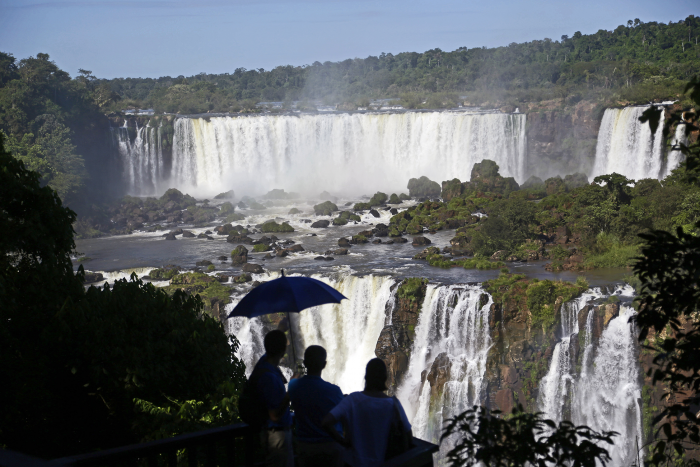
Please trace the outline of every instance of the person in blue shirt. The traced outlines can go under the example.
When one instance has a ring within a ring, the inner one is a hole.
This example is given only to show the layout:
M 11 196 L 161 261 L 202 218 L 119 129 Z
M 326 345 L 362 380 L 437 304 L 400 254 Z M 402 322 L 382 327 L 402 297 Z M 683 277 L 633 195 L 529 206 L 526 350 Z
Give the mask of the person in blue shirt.
M 261 442 L 266 452 L 266 465 L 270 467 L 294 467 L 294 461 L 291 429 L 292 417 L 289 408 L 289 396 L 285 388 L 287 381 L 279 368 L 279 364 L 286 352 L 287 338 L 281 330 L 273 330 L 265 336 L 264 341 L 265 353 L 255 365 L 251 379 L 254 373 L 257 379 L 256 387 L 259 400 L 267 409 L 267 419 L 261 431 Z
M 392 422 L 395 418 L 399 421 L 406 438 L 411 439 L 411 426 L 398 399 L 386 395 L 387 366 L 380 358 L 374 358 L 366 365 L 365 384 L 364 391 L 349 394 L 325 416 L 322 425 L 337 442 L 342 444 L 348 448 L 346 459 L 347 463 L 353 467 L 380 467 L 385 461 Z M 345 430 L 345 437 L 336 429 L 339 421 Z
M 326 366 L 327 353 L 323 347 L 316 345 L 312 345 L 307 348 L 304 354 L 304 365 L 307 370 L 307 374 L 301 378 L 292 380 L 289 384 L 289 395 L 295 414 L 297 441 L 297 459 L 300 467 L 342 467 L 344 450 L 321 425 L 324 418 L 344 397 L 339 387 L 323 380 L 321 376 L 323 370 Z

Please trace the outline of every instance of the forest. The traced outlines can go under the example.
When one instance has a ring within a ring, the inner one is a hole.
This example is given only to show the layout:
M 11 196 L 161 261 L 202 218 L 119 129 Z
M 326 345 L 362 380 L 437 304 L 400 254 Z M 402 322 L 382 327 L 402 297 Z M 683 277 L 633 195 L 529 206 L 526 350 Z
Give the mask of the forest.
M 153 78 L 121 78 L 109 80 L 95 80 L 95 85 L 106 85 L 121 99 L 113 108 L 153 108 L 157 112 L 187 113 L 234 112 L 253 109 L 256 101 L 301 102 L 307 107 L 311 101 L 327 104 L 341 102 L 364 106 L 372 99 L 398 98 L 405 107 L 451 107 L 463 101 L 473 105 L 538 101 L 560 97 L 572 102 L 585 98 L 602 98 L 611 103 L 619 101 L 642 103 L 655 99 L 668 99 L 680 94 L 685 81 L 700 68 L 700 19 L 692 16 L 669 24 L 631 20 L 613 30 L 600 30 L 593 34 L 574 33 L 556 40 L 549 38 L 494 48 L 459 48 L 453 51 L 444 51 L 438 48 L 423 52 L 383 53 L 373 56 L 299 66 L 279 66 L 271 70 L 236 68 L 232 73 Z

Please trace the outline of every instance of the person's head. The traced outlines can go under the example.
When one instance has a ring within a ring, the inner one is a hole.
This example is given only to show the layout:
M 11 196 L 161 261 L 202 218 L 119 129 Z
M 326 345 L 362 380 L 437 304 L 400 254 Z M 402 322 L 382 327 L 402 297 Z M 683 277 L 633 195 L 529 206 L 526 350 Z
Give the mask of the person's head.
M 316 345 L 311 345 L 305 350 L 304 357 L 304 364 L 309 374 L 320 374 L 325 367 L 327 362 L 326 361 L 327 355 L 326 351 L 323 347 Z
M 286 351 L 287 343 L 287 338 L 283 331 L 277 330 L 273 330 L 266 334 L 264 341 L 264 346 L 267 356 L 271 358 L 279 358 L 283 357 Z
M 380 358 L 374 358 L 368 362 L 366 367 L 365 382 L 365 390 L 385 391 L 387 389 L 386 384 L 387 376 L 388 378 L 386 364 Z

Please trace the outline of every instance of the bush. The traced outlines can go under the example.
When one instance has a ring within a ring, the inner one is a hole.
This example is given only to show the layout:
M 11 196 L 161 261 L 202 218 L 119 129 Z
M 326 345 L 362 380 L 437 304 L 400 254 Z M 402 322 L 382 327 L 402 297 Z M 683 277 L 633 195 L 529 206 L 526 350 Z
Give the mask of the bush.
M 334 211 L 338 211 L 338 206 L 330 201 L 325 201 L 325 202 L 318 204 L 314 206 L 314 211 L 316 215 L 331 216 Z
M 290 226 L 286 221 L 278 225 L 275 221 L 270 221 L 263 224 L 261 228 L 262 232 L 267 233 L 285 233 L 294 232 L 294 228 Z
M 210 272 L 215 270 L 215 266 L 212 264 L 211 264 L 207 266 L 207 271 L 209 271 Z
M 392 193 L 387 202 L 387 204 L 399 204 L 402 202 L 400 198 L 394 193 Z
M 429 179 L 425 176 L 421 176 L 419 179 L 413 178 L 410 179 L 407 186 L 411 197 L 439 197 L 441 193 L 441 188 L 439 184 Z
M 257 244 L 253 246 L 253 251 L 256 252 L 266 252 L 271 250 L 271 247 L 268 245 L 264 244 L 260 243 L 262 244 Z
M 372 197 L 369 202 L 369 204 L 371 207 L 383 205 L 387 201 L 388 197 L 385 193 L 380 192 L 376 192 Z
M 366 203 L 360 202 L 361 203 L 357 203 L 353 206 L 353 210 L 356 211 L 362 211 L 371 209 L 371 207 L 370 203 Z
M 235 211 L 235 207 L 232 203 L 228 202 L 225 202 L 220 205 L 219 210 L 220 208 L 219 214 L 220 216 L 224 216 L 224 217 L 234 213 Z
M 333 220 L 332 224 L 338 226 L 346 225 L 348 222 L 348 220 L 344 218 L 340 217 L 334 219 Z
M 421 301 L 425 295 L 425 289 L 428 283 L 428 279 L 420 278 L 408 278 L 403 280 L 397 291 L 397 297 L 401 299 L 406 299 L 412 302 Z

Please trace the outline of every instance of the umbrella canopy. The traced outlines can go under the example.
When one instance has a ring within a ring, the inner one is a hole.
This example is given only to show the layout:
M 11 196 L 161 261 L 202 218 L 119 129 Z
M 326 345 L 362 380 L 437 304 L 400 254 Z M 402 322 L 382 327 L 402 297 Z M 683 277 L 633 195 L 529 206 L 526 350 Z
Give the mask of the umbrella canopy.
M 283 272 L 282 277 L 262 284 L 252 290 L 242 299 L 228 316 L 228 318 L 240 316 L 251 318 L 267 314 L 285 312 L 298 312 L 307 308 L 329 303 L 338 303 L 346 297 L 333 288 L 318 280 L 307 277 L 286 277 Z

